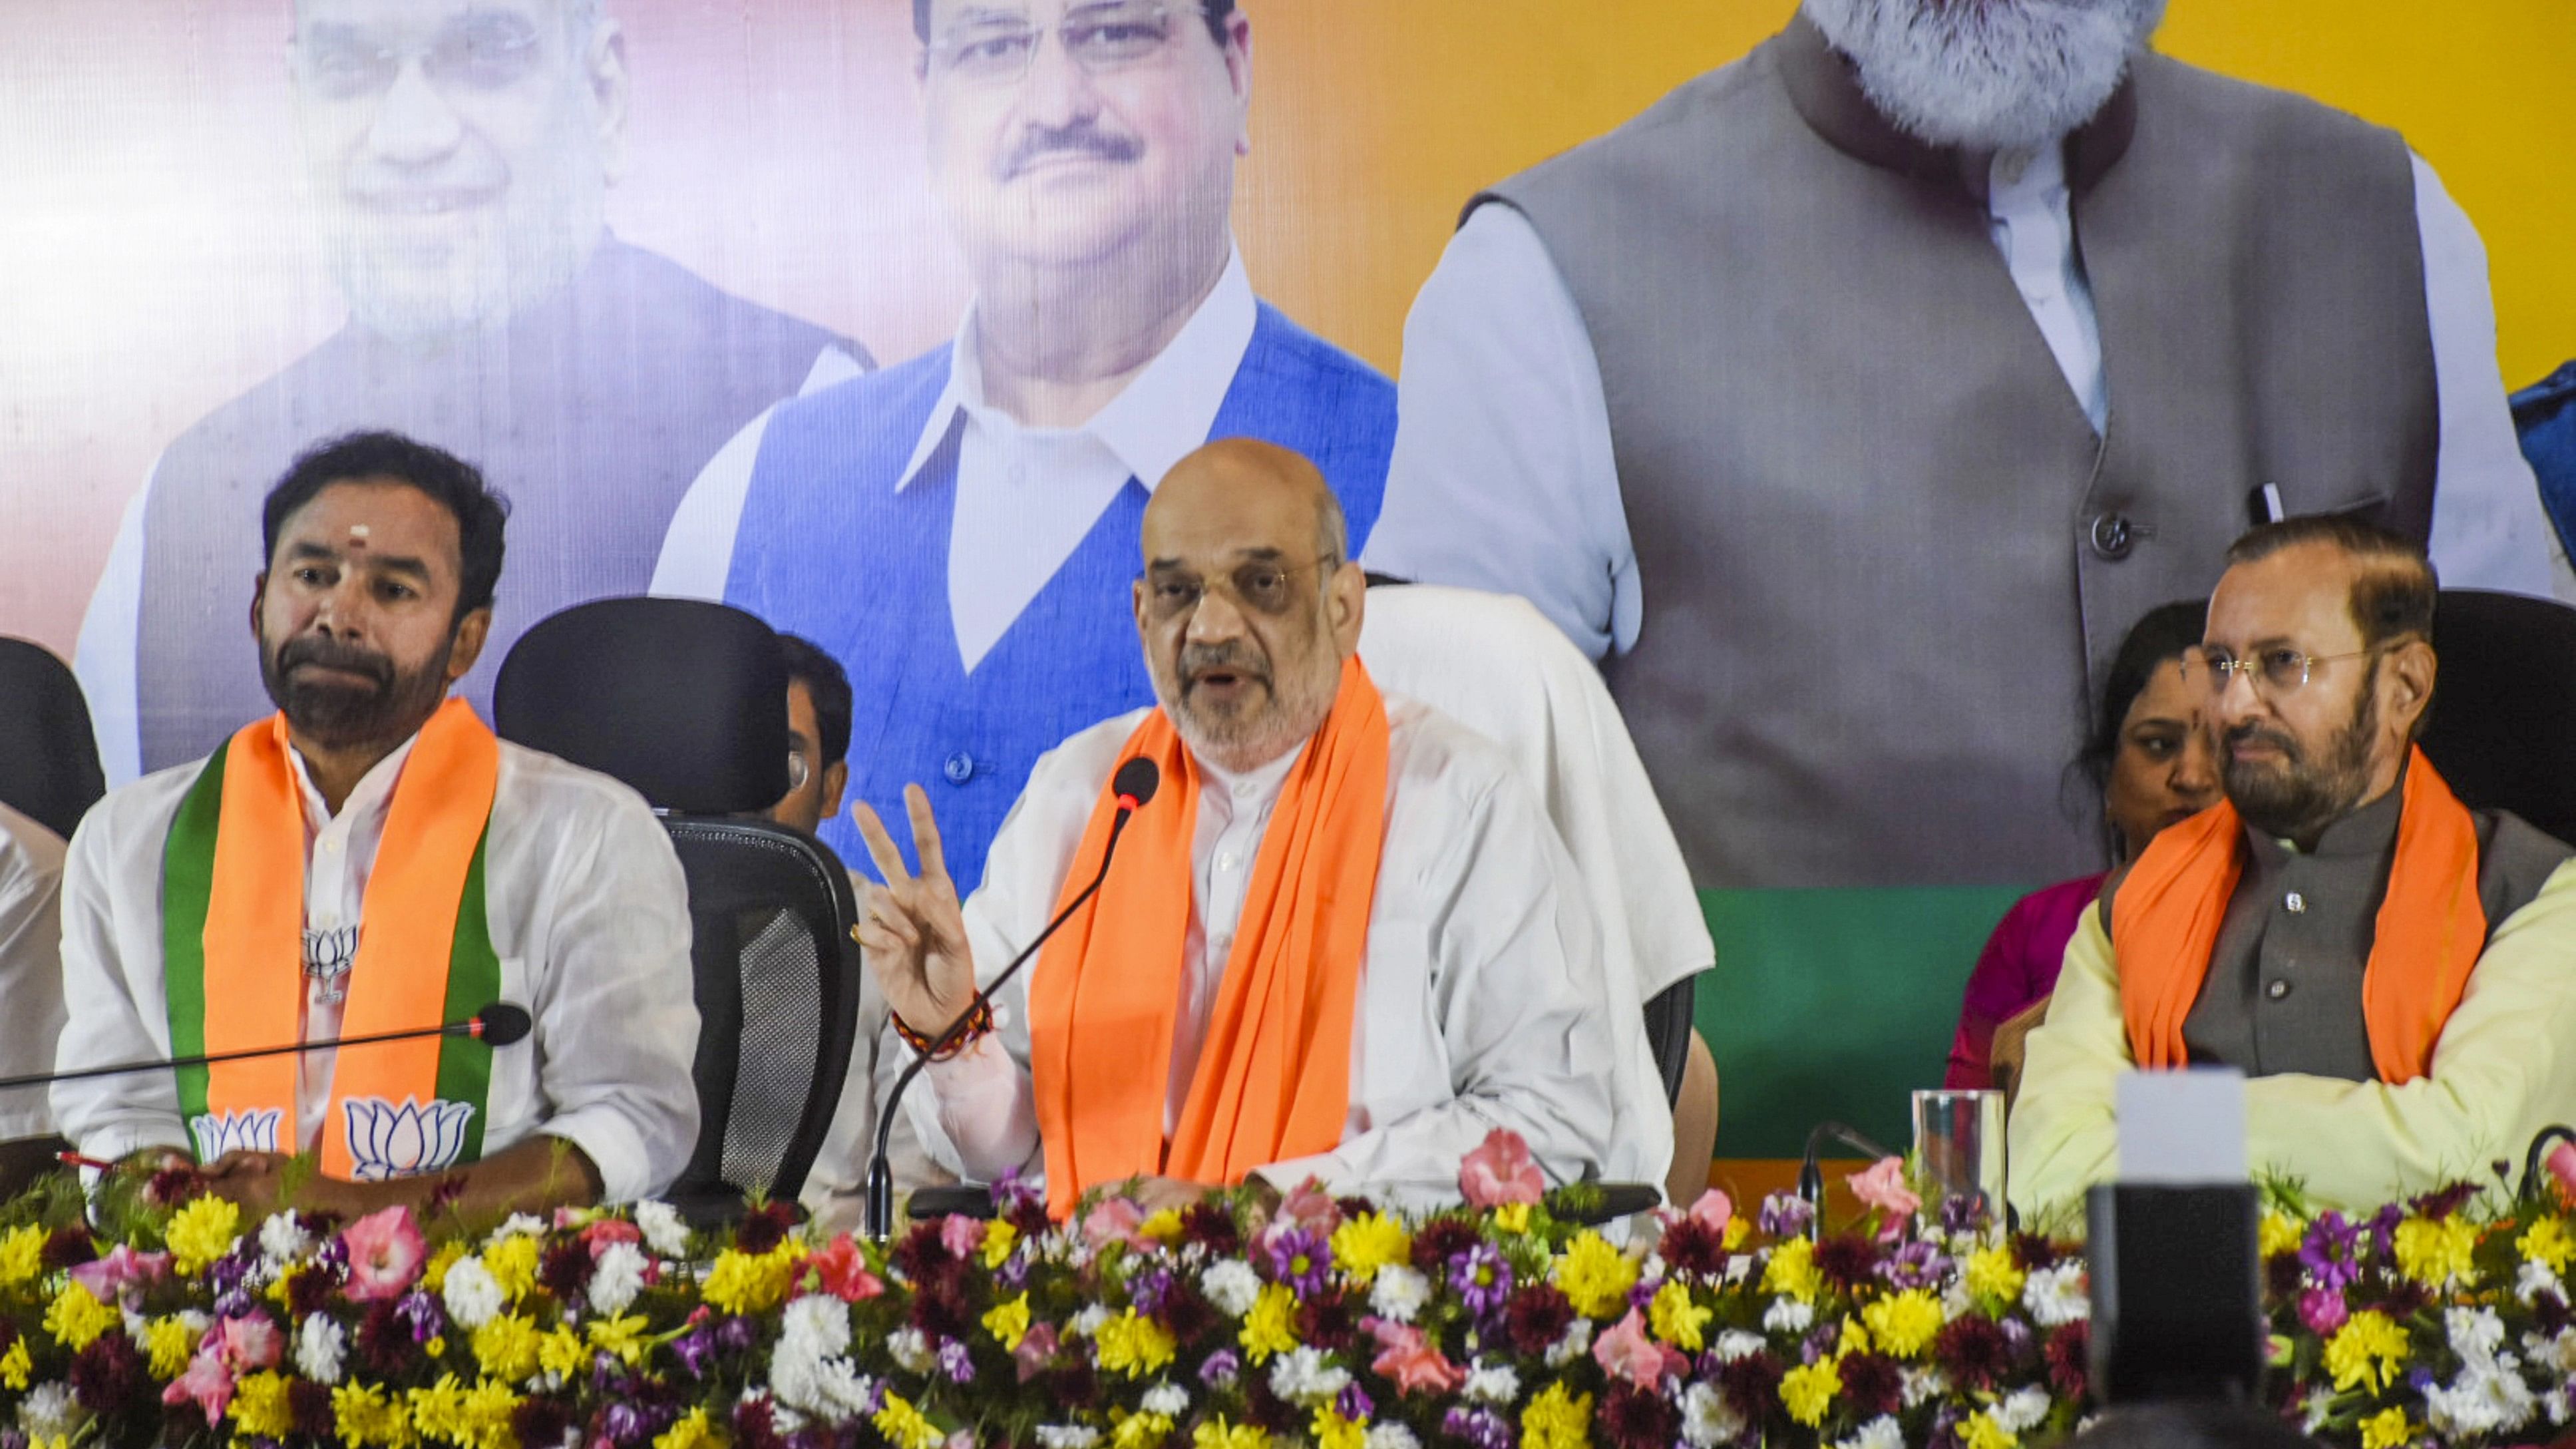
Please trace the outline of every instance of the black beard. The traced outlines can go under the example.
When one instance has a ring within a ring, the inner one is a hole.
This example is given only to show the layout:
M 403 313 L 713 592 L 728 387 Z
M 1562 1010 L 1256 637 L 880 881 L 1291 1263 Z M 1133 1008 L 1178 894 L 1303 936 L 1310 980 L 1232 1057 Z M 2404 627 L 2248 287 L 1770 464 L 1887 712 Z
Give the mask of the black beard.
M 2226 732 L 2221 739 L 2222 778 L 2226 797 L 2249 826 L 2275 839 L 2308 840 L 2359 805 L 2371 777 L 2371 746 L 2378 732 L 2375 691 L 2378 661 L 2373 658 L 2349 722 L 2329 741 L 2324 762 L 2310 766 L 2297 742 L 2284 733 L 2251 722 Z M 2276 766 L 2250 766 L 2234 758 L 2233 745 L 2258 736 L 2282 750 L 2282 762 Z
M 447 690 L 446 670 L 454 645 L 454 635 L 420 671 L 403 672 L 383 653 L 308 634 L 291 639 L 262 658 L 264 688 L 296 733 L 323 749 L 340 749 L 408 737 L 436 710 Z M 373 680 L 373 685 L 356 685 L 337 680 L 325 682 L 295 674 L 297 667 L 308 663 L 356 672 Z

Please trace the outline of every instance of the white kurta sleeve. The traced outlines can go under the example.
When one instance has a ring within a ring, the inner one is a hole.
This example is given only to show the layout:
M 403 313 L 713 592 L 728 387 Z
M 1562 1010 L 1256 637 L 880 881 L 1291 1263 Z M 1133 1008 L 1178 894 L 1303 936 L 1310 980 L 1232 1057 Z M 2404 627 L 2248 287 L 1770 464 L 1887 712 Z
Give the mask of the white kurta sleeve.
M 0 1002 L 0 1075 L 49 1072 L 63 1025 L 62 976 L 60 945 L 60 886 L 66 844 L 35 822 L 0 805 Z M 53 1132 L 46 1088 L 39 1086 L 0 1093 L 0 1140 L 42 1136 Z
M 121 792 L 95 806 L 70 842 L 62 884 L 62 949 L 66 1019 L 54 1062 L 57 1071 L 167 1057 L 170 1048 L 160 943 L 160 847 L 167 834 L 170 810 L 138 809 L 139 799 Z M 112 1160 L 154 1145 L 190 1152 L 172 1073 L 153 1071 L 54 1084 L 50 1097 L 57 1130 L 87 1156 Z

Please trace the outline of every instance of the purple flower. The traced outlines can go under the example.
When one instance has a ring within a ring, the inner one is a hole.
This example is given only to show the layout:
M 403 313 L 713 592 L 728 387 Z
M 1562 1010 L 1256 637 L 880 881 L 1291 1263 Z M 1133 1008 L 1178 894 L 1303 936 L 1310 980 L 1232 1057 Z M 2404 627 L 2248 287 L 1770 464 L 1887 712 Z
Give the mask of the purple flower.
M 1018 1169 L 1014 1167 L 989 1187 L 998 1216 L 1008 1217 L 1016 1210 L 1042 1206 L 1044 1199 L 1043 1191 L 1021 1177 Z
M 611 1403 L 603 1415 L 602 1426 L 607 1437 L 611 1442 L 622 1445 L 635 1443 L 643 1434 L 647 1426 L 646 1418 L 642 1411 L 632 1403 L 620 1401 Z
M 1498 1250 L 1490 1243 L 1479 1241 L 1470 1248 L 1454 1255 L 1449 1261 L 1449 1281 L 1465 1306 L 1480 1317 L 1497 1312 L 1509 1297 L 1514 1285 L 1511 1269 Z
M 966 1345 L 953 1339 L 943 1339 L 938 1349 L 937 1358 L 939 1366 L 952 1382 L 962 1385 L 972 1383 L 976 1375 L 975 1367 Z
M 1489 1410 L 1451 1408 L 1443 1418 L 1442 1433 L 1465 1440 L 1476 1449 L 1514 1449 L 1515 1438 L 1509 1426 Z
M 994 1283 L 1004 1292 L 1017 1293 L 1025 1288 L 1032 1269 L 1034 1254 L 1014 1253 L 993 1274 Z
M 1323 1238 L 1305 1229 L 1291 1227 L 1276 1233 L 1269 1239 L 1268 1248 L 1275 1279 L 1302 1297 L 1319 1294 L 1326 1285 L 1330 1256 Z
M 1199 1368 L 1198 1375 L 1203 1384 L 1212 1388 L 1221 1388 L 1233 1383 L 1240 1372 L 1240 1360 L 1232 1349 L 1221 1349 L 1209 1355 Z
M 1813 1211 L 1802 1199 L 1791 1193 L 1772 1193 L 1764 1200 L 1758 1216 L 1759 1227 L 1767 1235 L 1776 1239 L 1784 1239 L 1804 1233 L 1813 1220 Z
M 423 1344 L 442 1333 L 446 1326 L 445 1314 L 438 1300 L 424 1291 L 415 1289 L 402 1297 L 397 1303 L 396 1315 L 409 1325 L 415 1342 Z
M 1941 1285 L 1951 1266 L 1951 1260 L 1941 1254 L 1935 1244 L 1927 1240 L 1916 1240 L 1905 1243 L 1876 1265 L 1875 1273 L 1898 1290 L 1931 1288 Z
M 2004 1341 L 2010 1353 L 2017 1358 L 2027 1354 L 2032 1345 L 2033 1333 L 2029 1324 L 2017 1316 L 2004 1318 L 1999 1324 Z
M 1813 1365 L 1833 1351 L 1841 1339 L 1840 1321 L 1836 1320 L 1819 1324 L 1809 1331 L 1801 1346 L 1802 1362 Z
M 1130 1283 L 1130 1293 L 1133 1306 L 1139 1313 L 1150 1315 L 1160 1312 L 1171 1291 L 1173 1278 L 1169 1269 L 1157 1265 L 1136 1276 Z
M 2394 1254 L 2394 1231 L 2405 1220 L 2406 1211 L 2403 1205 L 2393 1203 L 2381 1208 L 2368 1223 L 2376 1253 L 2384 1259 Z
M 1375 1413 L 1375 1404 L 1357 1381 L 1347 1384 L 1336 1400 L 1336 1410 L 1344 1419 L 1357 1423 L 1366 1423 Z
M 2349 1287 L 2358 1279 L 2359 1229 L 2347 1222 L 2339 1212 L 2330 1210 L 2321 1214 L 2311 1226 L 2299 1250 L 2299 1258 L 2313 1283 L 2320 1288 L 2336 1292 Z
M 704 1325 L 673 1341 L 670 1346 L 672 1352 L 692 1378 L 703 1379 L 709 1362 L 715 1351 L 715 1335 Z
M 256 1299 L 245 1289 L 238 1287 L 218 1294 L 214 1302 L 214 1312 L 218 1318 L 232 1318 L 245 1316 L 256 1308 Z
M 716 1344 L 728 1354 L 738 1354 L 748 1351 L 756 1341 L 756 1330 L 749 1319 L 737 1316 L 724 1319 L 716 1328 Z
M 1953 1195 L 1943 1198 L 1940 1207 L 1940 1220 L 1945 1231 L 1954 1234 L 1967 1232 L 1984 1224 L 1991 1215 L 1982 1197 L 1973 1195 Z

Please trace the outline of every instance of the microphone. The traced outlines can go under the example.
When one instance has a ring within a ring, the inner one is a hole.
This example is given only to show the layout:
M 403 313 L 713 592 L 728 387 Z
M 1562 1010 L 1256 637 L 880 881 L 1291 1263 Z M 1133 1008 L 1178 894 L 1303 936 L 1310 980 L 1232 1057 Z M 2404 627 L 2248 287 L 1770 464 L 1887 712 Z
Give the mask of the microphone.
M 529 1036 L 533 1019 L 523 1007 L 507 1002 L 493 1002 L 470 1018 L 430 1027 L 335 1038 L 300 1043 L 0 1078 L 0 1090 L 111 1076 L 172 1069 L 346 1047 L 427 1038 L 464 1037 L 478 1039 L 494 1049 L 515 1044 Z
M 949 1048 L 988 1002 L 1101 887 L 1110 868 L 1120 838 L 1133 813 L 1153 798 L 1159 786 L 1159 769 L 1153 760 L 1139 756 L 1128 759 L 1116 770 L 1111 787 L 1116 806 L 1101 864 L 1092 879 L 988 985 L 977 990 L 965 1008 L 898 1076 L 881 1107 L 867 1178 L 866 1230 L 875 1241 L 884 1242 L 892 1232 L 893 1190 L 890 1156 L 890 1134 L 905 1092 L 931 1059 Z
M 1896 1155 L 1855 1130 L 1839 1122 L 1825 1121 L 1816 1124 L 1808 1136 L 1797 1182 L 1797 1194 L 1810 1210 L 1806 1236 L 1812 1241 L 1820 1238 L 1824 1201 L 1824 1180 L 1820 1165 L 1821 1150 L 1827 1139 L 1838 1141 L 1876 1160 Z

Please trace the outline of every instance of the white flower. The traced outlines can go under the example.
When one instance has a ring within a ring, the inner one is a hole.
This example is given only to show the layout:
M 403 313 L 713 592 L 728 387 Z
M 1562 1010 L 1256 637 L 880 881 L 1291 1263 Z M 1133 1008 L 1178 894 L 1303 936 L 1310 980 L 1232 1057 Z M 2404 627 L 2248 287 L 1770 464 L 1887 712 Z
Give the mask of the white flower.
M 1806 1331 L 1813 1321 L 1814 1313 L 1812 1305 L 1795 1298 L 1784 1296 L 1775 1300 L 1765 1314 L 1762 1322 L 1765 1329 L 1777 1333 L 1797 1334 Z
M 1066 1332 L 1068 1336 L 1088 1337 L 1095 1336 L 1099 1328 L 1108 1321 L 1110 1314 L 1105 1306 L 1093 1303 L 1075 1314 L 1067 1323 Z
M 1281 1399 L 1308 1407 L 1332 1400 L 1351 1381 L 1348 1371 L 1328 1363 L 1321 1352 L 1312 1346 L 1302 1346 L 1275 1359 L 1269 1378 L 1270 1388 Z
M 667 1203 L 656 1200 L 636 1203 L 632 1211 L 632 1219 L 653 1252 L 661 1257 L 678 1259 L 689 1257 L 690 1236 L 689 1229 L 678 1211 Z
M 295 1354 L 298 1367 L 305 1377 L 324 1385 L 335 1385 L 340 1381 L 346 1345 L 345 1334 L 338 1324 L 327 1315 L 315 1314 L 305 1320 L 298 1331 L 295 1344 Z
M 2566 1296 L 2560 1276 L 2543 1261 L 2525 1261 L 2520 1268 L 2514 1289 L 2517 1300 L 2529 1305 L 2544 1291 Z
M 926 1337 L 919 1329 L 908 1326 L 891 1333 L 887 1339 L 887 1349 L 897 1364 L 909 1372 L 920 1373 L 928 1371 L 935 1363 L 935 1356 Z
M 497 1244 L 513 1236 L 541 1237 L 549 1230 L 545 1220 L 525 1213 L 513 1213 L 500 1224 L 486 1239 L 487 1246 Z
M 2505 1336 L 2504 1325 L 2492 1309 L 2453 1307 L 2446 1310 L 2444 1317 L 2447 1339 L 2453 1351 L 2468 1366 L 2481 1368 L 2492 1367 Z
M 1543 1360 L 1547 1367 L 1561 1368 L 1582 1358 L 1590 1352 L 1594 1326 L 1589 1319 L 1577 1318 L 1571 1323 L 1563 1336 L 1546 1350 Z
M 1836 1443 L 1832 1449 L 1904 1449 L 1904 1439 L 1901 1426 L 1893 1416 L 1879 1415 L 1865 1424 L 1849 1438 Z
M 1099 1430 L 1086 1426 L 1064 1425 L 1041 1425 L 1036 1428 L 1035 1436 L 1042 1449 L 1090 1449 L 1100 1440 Z
M 281 1211 L 270 1216 L 263 1224 L 259 1234 L 259 1240 L 268 1265 L 274 1268 L 299 1260 L 313 1247 L 313 1236 L 305 1230 L 298 1215 L 292 1211 Z
M 441 1295 L 449 1317 L 467 1330 L 479 1329 L 492 1320 L 505 1306 L 506 1292 L 479 1256 L 466 1255 L 451 1265 L 445 1278 Z
M 1389 1420 L 1372 1424 L 1366 1431 L 1365 1449 L 1421 1449 L 1420 1442 L 1411 1429 L 1402 1422 Z
M 1160 1381 L 1140 1398 L 1140 1407 L 1146 1412 L 1176 1419 L 1186 1412 L 1190 1403 L 1187 1391 L 1167 1381 Z
M 2076 1258 L 2033 1271 L 2026 1278 L 2021 1301 L 2038 1327 L 2050 1328 L 2089 1318 L 2090 1303 L 2084 1263 Z
M 2045 1421 L 2052 1409 L 2052 1398 L 2046 1389 L 2032 1384 L 2016 1391 L 1993 1408 L 1994 1417 L 2003 1428 L 2014 1434 L 2025 1433 Z
M 48 1382 L 37 1386 L 26 1394 L 19 1407 L 18 1422 L 20 1430 L 36 1441 L 63 1439 L 76 1432 L 89 1417 L 78 1403 L 68 1383 Z
M 2301 1406 L 2304 1412 L 2302 1434 L 2314 1437 L 2333 1416 L 2334 1400 L 2330 1392 L 2319 1390 L 2302 1401 Z
M 1720 1392 L 1707 1381 L 1691 1383 L 1682 1400 L 1682 1437 L 1694 1449 L 1711 1449 L 1737 1441 L 1746 1427 L 1742 1417 L 1729 1406 Z
M 1516 1370 L 1505 1364 L 1489 1364 L 1480 1359 L 1472 1363 L 1471 1370 L 1461 1389 L 1462 1396 L 1471 1401 L 1503 1406 L 1513 1403 L 1519 1395 L 1520 1383 Z
M 1428 1299 L 1430 1286 L 1426 1276 L 1410 1267 L 1389 1264 L 1378 1269 L 1371 1293 L 1371 1307 L 1378 1316 L 1399 1323 L 1411 1323 Z
M 1248 1313 L 1258 1297 L 1260 1282 L 1256 1273 L 1248 1263 L 1233 1258 L 1213 1263 L 1201 1273 L 1199 1280 L 1201 1290 L 1211 1304 L 1230 1317 L 1239 1318 Z M 1380 1282 L 1394 1269 L 1383 1269 L 1380 1275 Z
M 588 1300 L 594 1312 L 613 1317 L 623 1313 L 642 1291 L 648 1264 L 643 1252 L 631 1243 L 617 1242 L 607 1246 L 598 1256 L 587 1292 Z
M 1721 1333 L 1715 1342 L 1712 1350 L 1720 1362 L 1733 1362 L 1766 1348 L 1766 1342 L 1761 1336 L 1740 1330 L 1729 1329 Z
M 845 1353 L 852 1339 L 847 1306 L 838 1298 L 828 1294 L 805 1294 L 789 1302 L 782 1314 L 778 1355 L 815 1359 L 827 1358 Z M 904 1330 L 918 1338 L 917 1330 Z
M 1905 1408 L 1910 1409 L 1948 1393 L 1949 1385 L 1946 1375 L 1934 1367 L 1908 1367 L 1903 1370 L 1901 1382 L 1902 1403 Z
M 2464 1369 L 2452 1386 L 2429 1388 L 2424 1395 L 2427 1423 L 2448 1439 L 2472 1438 L 2521 1427 L 2537 1413 L 2538 1403 L 2517 1372 L 2472 1364 Z

